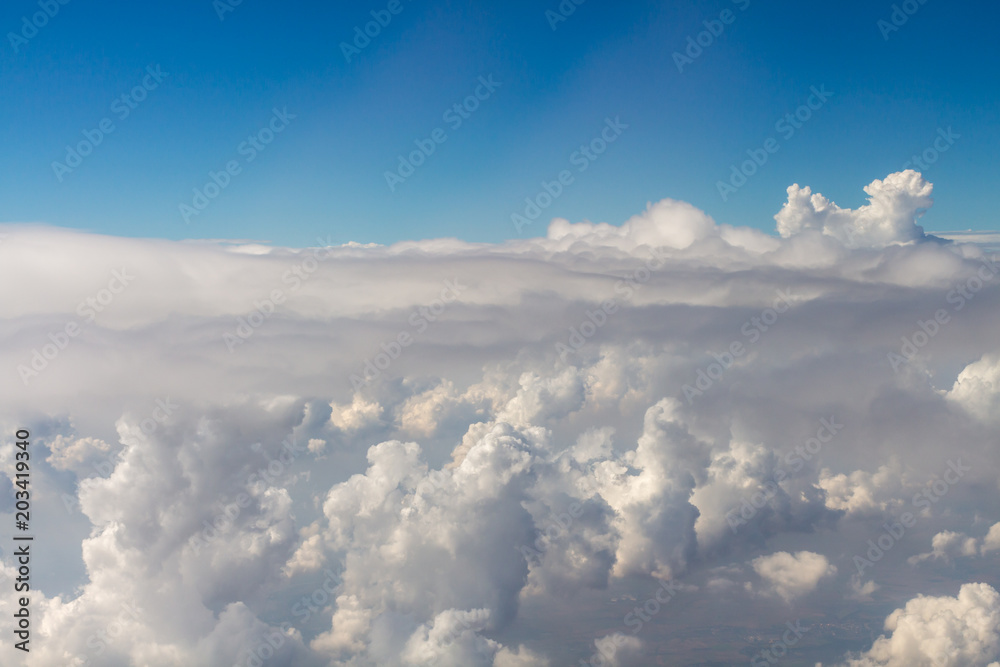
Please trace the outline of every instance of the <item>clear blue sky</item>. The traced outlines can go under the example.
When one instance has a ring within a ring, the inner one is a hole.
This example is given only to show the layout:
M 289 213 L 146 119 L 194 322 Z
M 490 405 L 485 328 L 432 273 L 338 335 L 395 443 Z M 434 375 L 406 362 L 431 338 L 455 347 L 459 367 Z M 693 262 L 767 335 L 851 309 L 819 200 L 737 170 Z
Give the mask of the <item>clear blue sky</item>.
M 551 216 L 617 223 L 666 196 L 692 202 L 721 222 L 771 230 L 789 183 L 809 184 L 846 207 L 864 203 L 863 185 L 900 168 L 910 156 L 932 146 L 939 128 L 951 127 L 961 137 L 924 173 L 935 185 L 936 206 L 922 222 L 929 229 L 995 229 L 1000 61 L 997 4 L 928 1 L 885 39 L 877 22 L 891 19 L 892 2 L 766 3 L 761 0 L 617 3 L 587 0 L 553 30 L 544 10 L 558 10 L 559 2 L 400 1 L 400 10 L 349 63 L 340 46 L 390 2 L 286 2 L 244 0 L 219 19 L 220 0 L 183 0 L 167 3 L 69 1 L 52 17 L 36 33 L 22 22 L 41 10 L 37 1 L 11 0 L 0 9 L 0 59 L 4 95 L 0 168 L 0 221 L 35 221 L 120 235 L 173 238 L 248 238 L 302 246 L 323 239 L 370 242 L 450 236 L 477 242 L 518 237 L 509 217 L 563 169 L 572 169 L 573 181 L 522 235 L 541 235 Z M 716 184 L 771 136 L 781 148 L 726 202 Z M 392 192 L 384 174 L 439 127 L 448 139 Z M 600 135 L 606 117 L 617 117 L 630 126 L 582 173 L 570 162 L 573 152 Z M 178 209 L 233 159 L 240 172 L 189 224 Z M 673 57 L 727 8 L 732 22 L 680 73 Z M 834 94 L 787 140 L 774 124 L 807 100 L 812 85 Z M 249 163 L 239 144 L 269 124 L 274 107 L 297 116 Z M 479 76 L 502 84 L 455 129 L 442 113 L 475 92 Z M 52 167 L 107 118 L 115 127 L 70 173 Z M 167 74 L 140 102 L 114 102 L 142 83 L 151 64 Z

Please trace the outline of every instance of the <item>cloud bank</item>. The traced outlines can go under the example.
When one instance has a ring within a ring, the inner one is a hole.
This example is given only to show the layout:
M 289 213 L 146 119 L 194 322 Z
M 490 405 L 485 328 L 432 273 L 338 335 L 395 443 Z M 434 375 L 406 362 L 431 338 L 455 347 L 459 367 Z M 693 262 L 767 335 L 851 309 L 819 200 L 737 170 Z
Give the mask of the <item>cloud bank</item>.
M 988 520 L 998 509 L 1000 262 L 974 243 L 947 243 L 924 234 L 915 219 L 930 203 L 931 184 L 909 170 L 868 185 L 869 204 L 853 212 L 795 185 L 776 219 L 780 237 L 717 223 L 688 203 L 663 200 L 621 225 L 553 220 L 545 237 L 489 245 L 440 240 L 298 249 L 102 237 L 48 227 L 8 225 L 0 249 L 0 279 L 16 285 L 0 314 L 3 444 L 0 448 L 4 511 L 13 512 L 14 430 L 31 430 L 39 552 L 30 665 L 464 665 L 649 664 L 650 655 L 670 656 L 673 664 L 747 660 L 759 639 L 803 619 L 881 625 L 886 609 L 901 609 L 860 658 L 845 658 L 848 647 L 815 631 L 789 649 L 814 659 L 889 666 L 946 646 L 963 665 L 999 659 L 994 633 L 996 536 Z M 722 627 L 737 648 L 695 652 L 669 628 L 680 628 L 707 647 Z M 4 587 L 17 575 L 8 540 L 1 545 Z M 918 558 L 928 552 L 962 556 L 972 535 L 975 558 Z M 0 614 L 13 614 L 13 600 L 2 596 Z M 0 650 L 12 655 L 11 637 L 1 636 Z

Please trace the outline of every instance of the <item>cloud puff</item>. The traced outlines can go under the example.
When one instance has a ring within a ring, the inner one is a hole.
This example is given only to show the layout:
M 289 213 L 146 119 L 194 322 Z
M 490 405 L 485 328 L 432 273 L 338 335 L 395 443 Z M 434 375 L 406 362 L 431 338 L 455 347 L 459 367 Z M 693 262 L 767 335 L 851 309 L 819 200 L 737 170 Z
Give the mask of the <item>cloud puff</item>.
M 650 204 L 645 212 L 631 218 L 620 226 L 615 226 L 604 223 L 595 224 L 586 222 L 573 224 L 563 219 L 556 219 L 549 226 L 547 239 L 564 244 L 576 240 L 582 241 L 590 245 L 597 243 L 632 250 L 641 246 L 683 249 L 690 247 L 694 243 L 720 231 L 714 221 L 706 214 L 688 203 L 670 199 Z
M 814 590 L 822 579 L 836 574 L 837 570 L 823 555 L 806 551 L 801 551 L 796 553 L 780 552 L 756 558 L 752 561 L 753 570 L 764 580 L 764 592 L 775 594 L 787 602 L 789 602 Z
M 881 587 L 872 580 L 864 581 L 861 574 L 856 574 L 851 577 L 849 584 L 849 588 L 848 599 L 864 602 L 871 601 L 873 594 Z
M 919 596 L 895 611 L 886 619 L 885 626 L 890 636 L 880 636 L 869 650 L 843 664 L 852 667 L 993 667 L 1000 656 L 1000 594 L 987 584 L 964 584 L 956 597 L 937 597 Z
M 883 180 L 875 180 L 863 189 L 869 196 L 869 203 L 855 210 L 841 208 L 819 193 L 814 194 L 810 188 L 793 185 L 788 188 L 788 200 L 776 217 L 778 232 L 784 237 L 789 237 L 807 230 L 818 230 L 852 247 L 884 247 L 888 245 L 916 241 L 924 237 L 923 229 L 914 220 L 934 204 L 931 195 L 933 187 L 915 170 L 907 170 L 889 175 Z
M 958 376 L 947 396 L 973 414 L 983 420 L 1000 420 L 1000 354 L 992 353 L 985 355 L 977 361 L 966 366 Z
M 914 556 L 909 559 L 911 563 L 917 563 L 928 560 L 938 560 L 951 561 L 958 557 L 972 557 L 986 554 L 1000 549 L 1000 521 L 992 526 L 984 537 L 979 539 L 965 535 L 964 533 L 951 531 L 943 531 L 933 536 L 931 543 L 932 551 Z
M 641 641 L 637 637 L 626 635 L 622 633 L 614 633 L 595 640 L 595 650 L 587 662 L 592 665 L 604 665 L 608 667 L 626 667 L 626 665 L 638 664 L 634 660 L 642 645 Z
M 355 394 L 350 405 L 339 405 L 335 403 L 331 403 L 330 423 L 337 428 L 346 432 L 355 432 L 377 423 L 382 414 L 382 407 L 375 402 L 367 401 L 359 394 Z
M 82 476 L 91 472 L 88 468 L 96 468 L 100 461 L 108 459 L 112 449 L 111 445 L 98 438 L 87 437 L 74 439 L 60 434 L 55 436 L 48 445 L 51 452 L 47 460 L 53 467 L 63 470 L 73 470 Z

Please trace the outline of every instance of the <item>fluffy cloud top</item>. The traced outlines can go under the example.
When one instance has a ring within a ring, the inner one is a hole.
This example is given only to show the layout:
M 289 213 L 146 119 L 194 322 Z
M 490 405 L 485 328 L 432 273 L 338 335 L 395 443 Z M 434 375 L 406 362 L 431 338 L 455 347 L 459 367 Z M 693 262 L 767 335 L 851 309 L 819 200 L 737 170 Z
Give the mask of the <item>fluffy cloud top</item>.
M 910 558 L 910 563 L 917 563 L 928 560 L 941 560 L 950 561 L 958 557 L 972 557 L 981 555 L 985 556 L 991 552 L 1000 550 L 1000 522 L 992 525 L 986 535 L 979 539 L 965 535 L 964 533 L 951 531 L 943 531 L 933 536 L 931 544 L 933 551 L 917 555 Z
M 109 238 L 43 227 L 11 226 L 0 249 L 0 280 L 18 284 L 0 310 L 0 417 L 6 434 L 28 427 L 33 438 L 33 507 L 60 567 L 39 558 L 33 602 L 37 644 L 26 665 L 151 665 L 280 664 L 302 666 L 445 665 L 647 664 L 657 655 L 694 659 L 670 628 L 683 621 L 705 646 L 716 646 L 709 631 L 736 608 L 746 636 L 784 625 L 790 613 L 831 613 L 843 604 L 901 604 L 945 576 L 928 566 L 908 568 L 905 587 L 890 579 L 926 546 L 962 556 L 972 507 L 983 517 L 1000 510 L 996 405 L 1000 264 L 976 245 L 924 241 L 912 219 L 929 201 L 930 185 L 909 171 L 869 185 L 870 206 L 848 212 L 799 189 L 779 216 L 781 238 L 717 223 L 687 203 L 662 201 L 620 226 L 554 221 L 547 236 L 492 245 L 444 240 L 299 249 Z M 939 625 L 960 656 L 985 655 L 988 637 L 908 605 L 867 659 L 925 650 L 906 619 Z M 905 511 L 918 519 L 861 577 L 850 565 Z M 0 511 L 11 513 L 18 452 L 10 439 L 0 444 Z M 976 555 L 961 566 L 989 568 L 1000 544 L 993 529 L 975 533 Z M 992 619 L 988 591 L 968 605 L 955 601 Z M 3 551 L 2 584 L 16 575 L 10 552 Z M 10 596 L 0 596 L 0 616 L 14 613 Z M 662 603 L 664 586 L 677 591 L 678 603 Z M 715 647 L 705 660 L 732 661 Z M 11 656 L 10 635 L 0 637 L 0 650 Z
M 851 246 L 878 247 L 919 240 L 924 236 L 923 228 L 915 223 L 915 219 L 934 204 L 931 195 L 933 186 L 913 169 L 888 175 L 884 180 L 876 180 L 864 188 L 869 197 L 869 203 L 855 210 L 841 208 L 819 193 L 814 194 L 810 188 L 793 185 L 788 188 L 788 200 L 776 217 L 778 232 L 785 238 L 809 229 L 819 230 Z
M 1000 656 L 1000 595 L 989 584 L 964 584 L 956 597 L 939 597 L 919 596 L 895 611 L 886 619 L 885 628 L 891 635 L 879 637 L 870 650 L 846 662 L 848 667 L 997 667 Z
M 954 385 L 948 393 L 948 397 L 960 404 L 981 419 L 1000 419 L 1000 354 L 986 354 L 980 359 L 964 368 L 957 378 Z
M 829 563 L 825 556 L 807 551 L 801 551 L 794 554 L 779 552 L 754 559 L 752 565 L 755 572 L 763 579 L 768 592 L 772 592 L 788 602 L 793 600 L 814 590 L 822 579 L 836 574 L 837 568 Z

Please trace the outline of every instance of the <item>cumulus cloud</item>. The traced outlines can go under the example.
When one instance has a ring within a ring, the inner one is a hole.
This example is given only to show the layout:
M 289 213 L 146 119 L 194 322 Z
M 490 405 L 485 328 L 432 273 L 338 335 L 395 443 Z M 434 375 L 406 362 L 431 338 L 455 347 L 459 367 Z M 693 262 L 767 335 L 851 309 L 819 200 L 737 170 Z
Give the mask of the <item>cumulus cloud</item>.
M 333 426 L 345 432 L 355 432 L 377 423 L 382 414 L 382 408 L 378 403 L 367 401 L 359 394 L 355 394 L 350 405 L 342 405 L 331 403 L 330 421 Z
M 86 475 L 88 467 L 96 467 L 98 462 L 109 457 L 112 448 L 110 444 L 98 438 L 89 437 L 77 438 L 68 437 L 60 434 L 55 436 L 48 445 L 51 453 L 47 459 L 55 468 L 63 470 L 73 470 L 82 475 Z
M 931 542 L 932 551 L 913 556 L 909 559 L 911 563 L 918 563 L 929 560 L 942 560 L 950 562 L 959 557 L 973 557 L 987 554 L 993 551 L 1000 550 L 1000 523 L 995 523 L 984 537 L 978 539 L 960 532 L 950 531 L 943 531 L 934 535 Z
M 605 665 L 609 667 L 624 667 L 637 663 L 633 662 L 642 645 L 641 641 L 636 637 L 617 632 L 598 639 L 594 642 L 595 650 L 587 662 L 593 665 Z
M 496 643 L 480 636 L 477 631 L 485 629 L 489 618 L 489 612 L 485 610 L 474 610 L 463 612 L 449 610 L 438 615 L 430 626 L 422 624 L 407 640 L 402 653 L 402 662 L 409 665 L 430 667 L 439 665 L 447 667 L 476 666 L 488 667 L 493 664 L 493 658 L 499 647 Z
M 810 188 L 793 185 L 788 188 L 788 200 L 776 217 L 778 232 L 785 238 L 809 230 L 818 230 L 851 246 L 878 247 L 921 240 L 924 236 L 923 228 L 914 221 L 934 204 L 931 195 L 933 186 L 913 169 L 888 175 L 884 180 L 875 180 L 863 189 L 869 197 L 869 203 L 855 210 L 841 208 L 819 193 L 814 194 Z
M 946 396 L 982 420 L 1000 420 L 1000 353 L 990 353 L 965 367 Z
M 26 665 L 248 665 L 268 654 L 273 664 L 339 666 L 454 664 L 511 667 L 596 661 L 648 665 L 655 655 L 681 655 L 670 631 L 682 608 L 688 628 L 705 633 L 736 605 L 749 632 L 785 624 L 790 610 L 829 612 L 844 600 L 907 602 L 883 575 L 928 548 L 959 558 L 971 538 L 980 559 L 1000 548 L 996 529 L 965 537 L 969 506 L 988 516 L 1000 506 L 996 477 L 996 338 L 1000 309 L 996 260 L 977 245 L 923 240 L 913 219 L 929 202 L 930 186 L 906 171 L 869 185 L 870 205 L 849 212 L 799 190 L 779 216 L 780 237 L 725 225 L 682 201 L 660 201 L 621 225 L 555 220 L 545 237 L 475 245 L 453 239 L 298 249 L 253 244 L 186 243 L 103 237 L 45 227 L 10 225 L 0 251 L 0 280 L 20 284 L 0 310 L 1 420 L 6 434 L 28 427 L 36 444 L 33 503 L 53 552 L 67 555 L 57 569 L 39 565 L 34 603 L 38 642 Z M 845 566 L 904 511 L 920 519 L 863 578 Z M 952 315 L 947 325 L 898 368 L 888 358 L 940 308 Z M 0 443 L 0 511 L 12 512 L 19 452 L 11 439 Z M 635 629 L 625 623 L 661 585 L 698 602 L 669 605 Z M 113 271 L 135 277 L 92 317 L 78 307 L 107 287 Z M 972 469 L 925 504 L 915 505 L 958 457 Z M 908 567 L 917 593 L 949 575 Z M 958 310 L 949 295 L 976 275 L 982 286 Z M 62 348 L 47 345 L 71 323 L 80 329 Z M 4 550 L 0 578 L 9 587 L 15 561 Z M 786 311 L 769 318 L 777 293 L 790 294 Z M 816 437 L 831 418 L 843 426 L 832 439 Z M 0 596 L 0 615 L 13 614 L 11 596 Z M 732 656 L 704 653 L 699 659 L 727 662 Z
M 631 218 L 620 226 L 584 222 L 575 224 L 563 219 L 555 219 L 548 229 L 548 239 L 564 243 L 574 240 L 578 240 L 591 244 L 595 242 L 631 250 L 642 246 L 681 249 L 687 248 L 695 242 L 718 232 L 718 228 L 714 221 L 703 212 L 688 203 L 669 199 L 665 199 L 655 204 L 650 204 L 645 212 Z
M 881 587 L 872 580 L 865 581 L 861 574 L 855 574 L 850 578 L 848 598 L 856 601 L 865 602 L 872 600 L 872 595 Z
M 818 485 L 826 494 L 826 504 L 831 509 L 845 511 L 850 514 L 881 513 L 891 509 L 905 498 L 904 490 L 913 485 L 899 459 L 893 459 L 889 463 L 882 465 L 875 471 L 857 470 L 848 473 L 832 474 L 827 468 L 820 472 Z
M 886 634 L 879 637 L 870 650 L 847 660 L 844 665 L 850 667 L 993 667 L 1000 656 L 1000 594 L 987 584 L 964 584 L 956 597 L 940 597 L 920 596 L 907 602 L 904 607 L 893 612 L 885 621 Z
M 999 550 L 1000 550 L 1000 521 L 991 527 L 988 533 L 984 538 L 980 546 L 980 550 L 984 554 Z
M 822 579 L 834 575 L 837 570 L 823 555 L 806 551 L 801 551 L 796 553 L 780 552 L 756 558 L 752 562 L 753 569 L 762 578 L 764 585 L 763 592 L 774 594 L 789 602 L 814 590 Z

